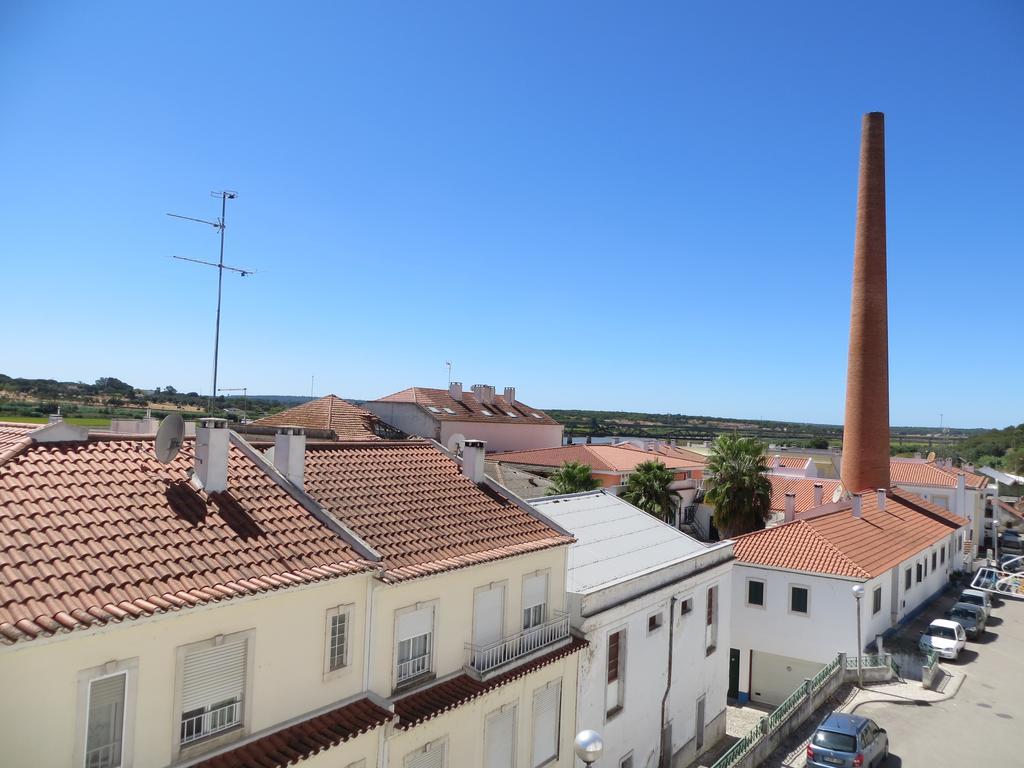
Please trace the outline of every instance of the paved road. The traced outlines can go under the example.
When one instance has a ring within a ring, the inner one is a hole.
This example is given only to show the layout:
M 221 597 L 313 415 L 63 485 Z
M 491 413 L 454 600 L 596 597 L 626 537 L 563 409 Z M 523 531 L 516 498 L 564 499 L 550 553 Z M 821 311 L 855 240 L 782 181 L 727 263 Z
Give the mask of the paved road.
M 856 713 L 872 717 L 890 734 L 892 756 L 886 768 L 926 766 L 1024 766 L 1024 739 L 1020 736 L 1024 728 L 1024 603 L 1006 600 L 1003 605 L 995 609 L 985 637 L 977 642 L 970 642 L 958 662 L 942 662 L 943 666 L 967 674 L 954 698 L 929 704 L 867 702 L 854 705 Z

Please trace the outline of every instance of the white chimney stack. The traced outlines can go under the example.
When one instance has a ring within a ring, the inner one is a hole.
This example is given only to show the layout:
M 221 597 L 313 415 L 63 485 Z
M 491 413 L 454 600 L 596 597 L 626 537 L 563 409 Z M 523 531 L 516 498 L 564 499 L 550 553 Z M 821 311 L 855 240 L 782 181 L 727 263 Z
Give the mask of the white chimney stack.
M 510 406 L 514 405 L 515 401 L 516 391 L 514 387 L 504 387 L 504 398 L 507 404 Z
M 473 482 L 479 485 L 484 482 L 485 472 L 485 442 L 481 440 L 469 439 L 464 442 L 462 456 L 462 472 Z
M 886 507 L 886 489 L 882 488 L 876 489 L 877 499 L 877 506 L 880 511 L 885 511 Z
M 860 494 L 855 494 L 857 495 L 852 496 L 852 511 L 855 518 L 862 518 L 862 499 Z
M 461 402 L 463 395 L 463 388 L 461 382 L 451 382 L 449 385 L 449 395 L 454 399 Z
M 275 442 L 273 452 L 273 463 L 276 469 L 297 487 L 303 488 L 305 446 L 306 448 L 306 438 L 303 427 L 284 426 L 277 429 L 275 436 Z
M 219 492 L 228 489 L 227 478 L 229 443 L 229 432 L 226 419 L 205 418 L 200 420 L 196 432 L 194 477 L 203 490 L 209 493 Z
M 787 492 L 785 495 L 785 499 L 784 522 L 792 522 L 795 518 L 796 494 L 793 492 Z
M 823 483 L 814 483 L 814 505 L 817 507 L 823 504 Z
M 481 404 L 486 405 L 491 405 L 494 401 L 495 390 L 494 386 L 479 384 L 472 386 L 472 390 Z

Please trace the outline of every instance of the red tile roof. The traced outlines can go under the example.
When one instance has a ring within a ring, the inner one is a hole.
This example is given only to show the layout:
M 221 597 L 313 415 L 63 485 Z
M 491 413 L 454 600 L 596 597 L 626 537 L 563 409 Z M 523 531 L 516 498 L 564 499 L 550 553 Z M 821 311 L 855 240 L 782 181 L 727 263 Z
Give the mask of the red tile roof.
M 807 478 L 773 474 L 767 475 L 772 487 L 771 506 L 772 511 L 785 511 L 785 495 L 790 492 L 797 494 L 795 508 L 798 513 L 814 508 L 814 485 L 820 483 L 823 487 L 822 504 L 831 504 L 835 490 L 841 486 L 840 481 L 820 478 Z
M 0 463 L 17 454 L 31 443 L 30 434 L 44 425 L 32 424 L 0 422 Z
M 380 439 L 373 429 L 379 421 L 375 415 L 332 394 L 302 404 L 278 413 L 253 421 L 254 426 L 296 426 L 327 431 L 333 431 L 339 440 L 375 440 Z
M 462 473 L 457 463 L 429 442 L 419 440 L 310 446 L 306 453 L 305 490 L 381 555 L 384 581 L 398 581 L 570 543 L 574 540 L 507 500 L 474 483 Z
M 963 475 L 965 479 L 965 487 L 972 489 L 978 489 L 985 488 L 991 482 L 990 478 L 954 467 L 946 467 L 936 463 L 912 459 L 892 458 L 890 462 L 890 472 L 892 484 L 900 484 L 956 488 L 957 475 Z
M 790 523 L 737 537 L 735 547 L 736 561 L 747 564 L 868 579 L 877 576 L 943 539 L 959 528 L 968 524 L 967 520 L 902 489 L 892 488 L 887 495 L 885 511 L 879 510 L 875 492 L 862 495 L 862 517 L 854 518 L 848 501 L 840 510 L 819 515 L 807 514 Z
M 380 398 L 375 402 L 398 402 L 415 403 L 427 412 L 434 419 L 445 421 L 476 421 L 490 423 L 510 423 L 559 425 L 556 421 L 544 412 L 526 405 L 517 399 L 514 403 L 508 403 L 502 395 L 496 394 L 492 404 L 482 404 L 472 390 L 464 390 L 461 400 L 453 399 L 447 389 L 436 389 L 417 387 L 411 387 L 399 392 Z M 493 414 L 488 417 L 483 411 Z M 449 409 L 452 413 L 445 412 L 445 408 Z M 516 416 L 508 416 L 510 412 Z
M 660 454 L 630 446 L 616 445 L 595 445 L 575 444 L 551 448 L 490 454 L 488 458 L 493 461 L 536 466 L 559 467 L 566 462 L 577 462 L 589 465 L 594 471 L 616 472 L 623 473 L 632 471 L 639 464 L 649 460 L 658 460 L 671 470 L 703 469 L 703 462 Z
M 234 748 L 193 764 L 192 768 L 280 768 L 297 763 L 383 725 L 395 718 L 394 714 L 365 697 L 356 701 L 294 724 L 286 726 Z
M 778 454 L 767 453 L 766 456 L 769 466 L 775 465 L 775 459 L 778 459 L 777 466 L 789 468 L 803 468 L 807 466 L 808 462 L 813 462 L 809 457 L 789 456 Z
M 397 728 L 407 729 L 433 718 L 534 671 L 589 646 L 587 640 L 573 636 L 569 643 L 533 660 L 518 666 L 503 674 L 481 682 L 465 673 L 394 701 L 394 708 L 400 719 Z
M 1000 499 L 995 499 L 997 506 L 1005 512 L 1019 518 L 1024 519 L 1024 502 L 1019 502 L 1016 506 Z
M 229 491 L 209 494 L 195 490 L 185 477 L 192 464 L 191 440 L 169 465 L 154 458 L 152 440 L 135 438 L 35 444 L 0 465 L 0 639 L 9 642 L 337 577 L 372 567 L 343 538 L 309 512 L 280 487 L 249 452 L 233 442 L 229 459 Z
M 691 465 L 702 465 L 706 463 L 707 457 L 697 452 L 681 447 L 663 444 L 652 444 L 648 447 L 641 447 L 633 443 L 625 442 L 618 443 L 613 447 L 618 447 L 651 453 L 685 462 Z

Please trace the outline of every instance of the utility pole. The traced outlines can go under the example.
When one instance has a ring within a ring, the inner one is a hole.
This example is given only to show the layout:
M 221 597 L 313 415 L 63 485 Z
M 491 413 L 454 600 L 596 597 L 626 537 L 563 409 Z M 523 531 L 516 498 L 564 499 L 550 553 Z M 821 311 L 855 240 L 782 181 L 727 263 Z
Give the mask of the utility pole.
M 452 361 L 445 361 L 445 365 L 447 366 L 448 374 L 448 384 L 450 388 L 452 378 Z
M 218 271 L 218 282 L 216 312 L 214 357 L 213 368 L 213 379 L 209 404 L 209 411 L 213 412 L 214 400 L 218 391 L 217 383 L 219 352 L 219 338 L 221 311 L 223 271 L 227 270 L 238 273 L 243 277 L 248 275 L 255 274 L 255 270 L 245 269 L 224 265 L 224 256 L 226 204 L 228 199 L 236 199 L 238 195 L 235 191 L 226 190 L 210 192 L 211 197 L 220 197 L 222 204 L 221 217 L 215 221 L 207 220 L 170 213 L 166 215 L 176 218 L 207 224 L 219 231 L 220 239 L 219 259 L 217 263 L 180 256 L 173 256 L 173 258 L 203 265 L 216 267 Z

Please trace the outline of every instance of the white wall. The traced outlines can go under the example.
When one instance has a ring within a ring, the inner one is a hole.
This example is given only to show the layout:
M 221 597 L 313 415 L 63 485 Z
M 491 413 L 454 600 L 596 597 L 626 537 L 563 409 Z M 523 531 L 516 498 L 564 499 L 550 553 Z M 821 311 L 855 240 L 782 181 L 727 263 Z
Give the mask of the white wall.
M 573 624 L 585 634 L 591 646 L 580 653 L 577 729 L 591 728 L 603 734 L 606 755 L 594 765 L 617 768 L 620 759 L 632 750 L 635 767 L 642 768 L 657 760 L 661 728 L 661 703 L 667 683 L 670 620 L 673 624 L 673 678 L 667 716 L 672 724 L 672 752 L 679 752 L 694 738 L 697 697 L 705 695 L 705 722 L 710 724 L 725 707 L 728 682 L 728 652 L 730 637 L 731 561 L 693 576 L 639 596 L 586 618 L 574 612 Z M 625 690 L 622 710 L 609 720 L 605 703 L 608 635 L 622 629 L 626 632 L 623 675 Z M 709 656 L 705 656 L 705 618 L 707 588 L 718 585 L 718 649 Z M 662 613 L 662 627 L 648 633 L 648 616 Z M 692 599 L 692 611 L 680 616 L 680 599 Z M 705 747 L 712 746 L 716 735 L 706 731 Z M 677 598 L 673 616 L 669 616 L 673 596 Z M 571 599 L 578 606 L 579 595 Z
M 385 423 L 409 435 L 414 435 L 436 440 L 440 438 L 440 421 L 435 419 L 414 403 L 390 402 L 380 402 L 370 401 L 363 404 L 364 408 L 377 416 Z
M 450 438 L 454 435 L 461 435 L 467 439 L 485 440 L 487 452 L 537 449 L 559 447 L 562 442 L 563 426 L 555 424 L 532 424 L 525 418 L 521 418 L 518 423 L 489 423 L 474 421 L 442 421 L 440 426 L 441 444 L 447 446 Z

